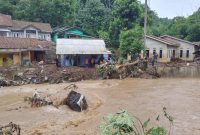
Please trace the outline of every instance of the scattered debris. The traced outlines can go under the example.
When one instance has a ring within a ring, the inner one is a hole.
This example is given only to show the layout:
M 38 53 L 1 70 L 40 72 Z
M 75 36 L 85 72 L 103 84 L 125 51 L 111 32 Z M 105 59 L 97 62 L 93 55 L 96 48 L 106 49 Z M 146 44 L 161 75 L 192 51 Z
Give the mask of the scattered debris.
M 20 126 L 11 122 L 9 124 L 4 126 L 0 126 L 0 135 L 20 135 L 21 131 L 21 130 Z
M 41 97 L 38 91 L 36 90 L 35 90 L 32 97 L 24 97 L 24 101 L 28 101 L 31 105 L 31 107 L 39 107 L 48 105 L 52 105 L 53 103 L 50 98 L 51 97 L 46 96 L 48 97 Z
M 31 67 L 17 67 L 1 68 L 0 71 L 0 86 L 17 86 L 27 84 L 40 84 L 45 83 L 56 84 L 68 81 L 70 82 L 74 82 L 84 80 L 97 79 L 100 77 L 103 79 L 122 79 L 128 77 L 138 77 L 143 78 L 145 73 L 146 74 L 153 76 L 152 78 L 154 78 L 158 76 L 153 74 L 149 74 L 146 71 L 148 67 L 147 65 L 148 65 L 147 61 L 143 60 L 138 60 L 134 62 L 121 65 L 120 65 L 116 63 L 105 63 L 97 66 L 97 68 L 87 68 L 75 67 L 63 68 L 59 68 L 54 64 L 46 64 L 48 65 L 41 64 L 31 65 Z

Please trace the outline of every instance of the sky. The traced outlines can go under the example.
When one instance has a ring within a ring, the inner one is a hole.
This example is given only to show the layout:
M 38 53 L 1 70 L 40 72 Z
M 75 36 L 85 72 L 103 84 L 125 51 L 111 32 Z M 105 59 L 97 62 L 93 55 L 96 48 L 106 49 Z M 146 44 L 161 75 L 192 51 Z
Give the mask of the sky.
M 198 10 L 200 7 L 200 0 L 148 0 L 148 4 L 152 10 L 156 11 L 159 17 L 167 17 L 171 19 L 172 18 L 178 16 L 184 16 L 186 17 L 190 15 L 194 12 Z M 146 1 L 144 0 L 138 0 L 141 1 L 143 3 Z

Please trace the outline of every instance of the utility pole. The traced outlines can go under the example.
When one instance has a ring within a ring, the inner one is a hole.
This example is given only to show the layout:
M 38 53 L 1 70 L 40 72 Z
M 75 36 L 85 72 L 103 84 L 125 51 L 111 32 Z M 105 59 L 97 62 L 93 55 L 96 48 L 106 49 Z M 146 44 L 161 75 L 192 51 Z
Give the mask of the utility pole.
M 144 20 L 144 42 L 145 52 L 146 54 L 146 42 L 147 28 L 147 7 L 148 9 L 147 4 L 147 0 L 145 0 L 145 7 Z

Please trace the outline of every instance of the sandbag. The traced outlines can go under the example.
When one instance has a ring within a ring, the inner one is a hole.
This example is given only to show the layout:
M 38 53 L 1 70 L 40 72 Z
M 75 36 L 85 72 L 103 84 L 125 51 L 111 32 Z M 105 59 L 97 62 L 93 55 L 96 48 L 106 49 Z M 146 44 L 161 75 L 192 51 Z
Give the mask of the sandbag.
M 81 94 L 74 91 L 71 91 L 68 95 L 66 101 L 66 105 L 68 105 L 71 109 L 75 111 L 80 112 L 83 110 L 86 110 L 88 106 L 84 95 Z

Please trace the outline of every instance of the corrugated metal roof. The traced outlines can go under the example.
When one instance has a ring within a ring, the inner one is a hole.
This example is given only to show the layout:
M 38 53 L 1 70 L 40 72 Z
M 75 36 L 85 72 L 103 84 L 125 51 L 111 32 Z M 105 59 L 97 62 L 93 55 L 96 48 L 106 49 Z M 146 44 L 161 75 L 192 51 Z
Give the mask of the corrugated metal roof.
M 104 40 L 96 39 L 57 39 L 56 50 L 56 54 L 110 54 L 110 51 L 107 50 L 105 44 Z

